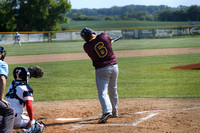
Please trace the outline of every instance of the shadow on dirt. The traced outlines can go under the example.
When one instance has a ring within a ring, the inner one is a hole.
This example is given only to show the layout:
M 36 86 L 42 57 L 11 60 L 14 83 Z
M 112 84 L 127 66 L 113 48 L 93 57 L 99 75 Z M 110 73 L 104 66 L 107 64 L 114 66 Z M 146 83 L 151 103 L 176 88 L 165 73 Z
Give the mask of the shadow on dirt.
M 65 122 L 61 123 L 62 122 L 58 123 L 55 123 L 45 124 L 45 126 L 52 126 L 61 125 L 74 124 L 94 124 L 96 123 L 90 121 L 99 120 L 97 119 L 88 119 L 88 120 L 74 121 L 69 122 Z M 91 123 L 88 123 L 89 122 Z

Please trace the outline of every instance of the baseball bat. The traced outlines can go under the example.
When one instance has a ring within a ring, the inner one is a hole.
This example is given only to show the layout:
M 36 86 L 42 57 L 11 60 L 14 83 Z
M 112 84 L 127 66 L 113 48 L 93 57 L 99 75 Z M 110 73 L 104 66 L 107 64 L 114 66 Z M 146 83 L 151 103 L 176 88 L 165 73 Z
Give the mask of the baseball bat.
M 112 43 L 119 40 L 120 39 L 124 37 L 121 35 L 117 37 L 111 41 Z

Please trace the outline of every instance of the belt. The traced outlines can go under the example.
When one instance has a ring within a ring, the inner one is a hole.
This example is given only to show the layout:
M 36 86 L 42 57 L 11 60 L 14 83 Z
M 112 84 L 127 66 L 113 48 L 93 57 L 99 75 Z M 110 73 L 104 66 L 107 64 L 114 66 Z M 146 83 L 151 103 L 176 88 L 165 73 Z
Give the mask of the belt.
M 116 65 L 118 63 L 113 63 L 115 64 L 108 65 L 111 66 Z M 96 69 L 100 69 L 105 67 L 101 67 L 99 68 L 94 68 Z M 109 66 L 104 66 L 107 67 Z

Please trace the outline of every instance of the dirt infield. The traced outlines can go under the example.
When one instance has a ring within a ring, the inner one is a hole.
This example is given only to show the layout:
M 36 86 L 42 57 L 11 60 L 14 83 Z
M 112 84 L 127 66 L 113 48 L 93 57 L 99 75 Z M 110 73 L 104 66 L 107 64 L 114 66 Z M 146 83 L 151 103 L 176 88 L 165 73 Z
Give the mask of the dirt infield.
M 98 120 L 101 116 L 101 109 L 99 101 L 96 99 L 74 100 L 59 101 L 37 102 L 33 102 L 34 116 L 35 119 L 41 119 L 46 125 L 44 133 L 112 133 L 170 133 L 196 133 L 200 131 L 200 98 L 193 99 L 169 98 L 132 98 L 130 99 L 119 99 L 119 117 L 109 119 L 106 124 L 97 124 Z M 200 53 L 200 47 L 198 48 L 165 49 L 150 50 L 120 51 L 122 52 L 117 51 L 115 52 L 117 57 L 147 56 L 156 55 L 178 54 L 195 53 Z M 36 56 L 24 56 L 16 62 L 16 57 L 6 57 L 8 64 L 30 63 L 37 62 L 56 61 L 56 57 L 51 55 L 40 55 Z M 82 53 L 71 54 L 59 54 L 57 58 L 60 61 L 68 60 L 89 59 L 86 55 Z
M 200 99 L 154 99 L 144 98 L 139 99 L 138 98 L 134 99 L 120 99 L 119 104 L 119 117 L 109 119 L 106 124 L 97 124 L 98 119 L 101 115 L 101 109 L 100 104 L 98 100 L 78 100 L 66 101 L 44 102 L 38 102 L 34 103 L 34 110 L 37 111 L 34 115 L 37 118 L 47 118 L 42 121 L 47 125 L 45 133 L 73 133 L 77 132 L 98 133 L 106 132 L 121 133 L 126 133 L 139 132 L 144 133 L 151 132 L 155 132 L 162 133 L 160 132 L 169 133 L 196 133 L 200 131 Z M 58 118 L 81 118 L 77 120 L 71 120 L 61 121 L 55 120 Z
M 184 65 L 173 67 L 170 68 L 172 69 L 176 69 L 189 70 L 199 70 L 200 68 L 200 63 L 196 63 L 198 64 L 192 64 Z
M 200 130 L 200 99 L 190 99 L 156 98 L 134 98 L 130 99 L 119 99 L 119 117 L 109 119 L 106 124 L 97 124 L 98 119 L 101 115 L 101 109 L 100 104 L 98 100 L 74 100 L 42 102 L 33 102 L 34 116 L 36 119 L 41 118 L 46 125 L 45 133 L 109 133 L 146 133 L 198 133 Z
M 66 54 L 54 54 L 36 55 L 18 56 L 9 56 L 5 58 L 5 61 L 9 64 L 22 64 L 29 63 L 42 62 L 46 62 L 63 61 L 76 60 L 89 59 L 89 57 L 84 53 L 68 53 Z M 115 56 L 116 54 L 117 58 L 122 57 L 128 57 L 145 56 L 164 55 L 168 55 L 183 54 L 196 53 L 200 53 L 200 47 L 194 47 L 192 48 L 177 48 L 159 49 L 153 49 L 135 50 L 131 50 L 115 51 Z

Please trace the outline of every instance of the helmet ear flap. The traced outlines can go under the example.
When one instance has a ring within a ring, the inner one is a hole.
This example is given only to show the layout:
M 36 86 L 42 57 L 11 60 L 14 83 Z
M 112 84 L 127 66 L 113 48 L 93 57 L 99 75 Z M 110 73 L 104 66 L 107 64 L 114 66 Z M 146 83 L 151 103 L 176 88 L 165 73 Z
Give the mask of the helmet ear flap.
M 4 48 L 0 46 L 0 52 L 2 56 L 1 56 L 0 60 L 2 60 L 3 61 L 6 55 L 6 50 L 4 50 Z
M 2 59 L 3 61 L 6 55 L 6 51 L 4 50 L 2 54 L 2 58 L 1 56 Z

